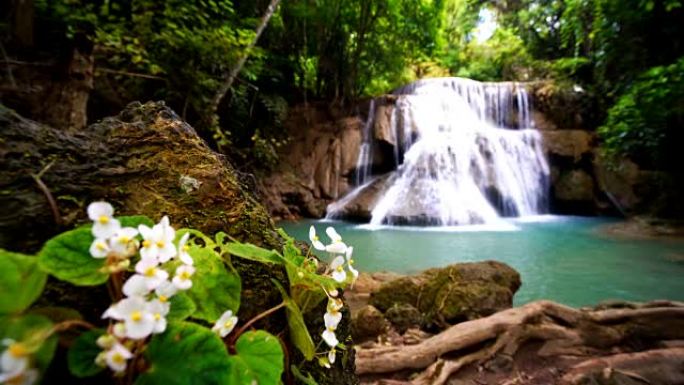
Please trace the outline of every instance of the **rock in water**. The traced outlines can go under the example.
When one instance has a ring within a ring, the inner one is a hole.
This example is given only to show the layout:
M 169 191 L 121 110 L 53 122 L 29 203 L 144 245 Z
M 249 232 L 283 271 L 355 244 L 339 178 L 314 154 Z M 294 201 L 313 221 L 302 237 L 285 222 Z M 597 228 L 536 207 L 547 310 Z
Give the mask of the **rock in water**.
M 378 290 L 371 294 L 370 304 L 387 313 L 393 306 L 406 304 L 416 308 L 423 314 L 425 326 L 442 326 L 489 315 L 512 306 L 513 295 L 521 285 L 520 276 L 516 271 L 507 265 L 496 261 L 454 264 L 443 268 L 430 269 L 416 276 L 403 277 L 384 283 Z

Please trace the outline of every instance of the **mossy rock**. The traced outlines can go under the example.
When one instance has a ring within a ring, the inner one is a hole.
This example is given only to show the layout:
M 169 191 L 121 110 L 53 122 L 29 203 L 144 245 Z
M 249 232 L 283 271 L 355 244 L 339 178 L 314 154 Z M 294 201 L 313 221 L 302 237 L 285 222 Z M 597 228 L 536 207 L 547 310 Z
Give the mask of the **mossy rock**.
M 357 343 L 368 339 L 372 339 L 384 333 L 388 327 L 388 323 L 383 314 L 376 308 L 370 305 L 367 305 L 357 311 L 352 320 L 352 335 L 356 344 Z
M 385 316 L 398 332 L 403 334 L 407 329 L 414 327 L 421 327 L 423 324 L 423 317 L 420 311 L 412 305 L 404 303 L 396 303 L 386 311 Z
M 416 276 L 404 277 L 384 283 L 378 290 L 371 295 L 370 303 L 385 313 L 394 306 L 406 304 L 418 309 L 423 316 L 424 326 L 443 326 L 492 314 L 497 311 L 511 307 L 513 296 L 520 286 L 520 275 L 508 265 L 495 261 L 455 264 L 442 268 L 430 269 Z

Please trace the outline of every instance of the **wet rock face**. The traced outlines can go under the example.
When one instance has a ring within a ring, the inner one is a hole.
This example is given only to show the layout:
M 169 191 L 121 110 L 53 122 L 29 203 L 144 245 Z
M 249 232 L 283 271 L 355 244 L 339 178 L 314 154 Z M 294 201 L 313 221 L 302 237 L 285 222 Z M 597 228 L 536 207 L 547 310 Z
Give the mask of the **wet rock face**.
M 448 267 L 428 270 L 418 275 L 399 278 L 385 283 L 376 291 L 371 294 L 370 304 L 384 312 L 389 321 L 400 317 L 390 317 L 390 313 L 402 314 L 407 319 L 411 318 L 405 305 L 416 308 L 423 319 L 419 320 L 412 320 L 413 324 L 417 322 L 427 327 L 443 327 L 447 325 L 489 315 L 512 306 L 512 300 L 521 283 L 519 274 L 507 265 L 494 261 L 455 264 Z M 407 324 L 401 326 L 411 327 Z

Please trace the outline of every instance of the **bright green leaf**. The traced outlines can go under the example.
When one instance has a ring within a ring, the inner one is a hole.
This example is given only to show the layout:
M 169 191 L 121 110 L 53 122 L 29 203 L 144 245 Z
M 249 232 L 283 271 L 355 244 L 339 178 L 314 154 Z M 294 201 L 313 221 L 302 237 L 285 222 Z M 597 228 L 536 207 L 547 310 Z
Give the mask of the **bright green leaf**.
M 241 280 L 237 272 L 227 268 L 220 256 L 213 249 L 191 246 L 188 252 L 194 261 L 195 272 L 192 287 L 186 293 L 196 306 L 196 311 L 193 312 L 192 317 L 214 323 L 228 308 L 237 314 L 240 304 Z
M 27 308 L 39 297 L 42 292 L 46 282 L 47 274 L 37 268 L 37 257 L 7 251 L 0 249 L 0 271 L 2 271 L 2 279 L 0 279 L 0 293 L 4 293 L 0 297 L 0 314 L 20 312 Z
M 68 351 L 67 356 L 68 367 L 71 373 L 76 377 L 81 378 L 93 376 L 102 371 L 103 367 L 96 365 L 95 360 L 98 355 L 104 350 L 96 344 L 97 339 L 106 332 L 101 329 L 94 329 L 86 332 L 77 337 Z
M 130 227 L 137 228 L 140 224 L 150 227 L 154 226 L 155 223 L 149 218 L 145 216 L 141 215 L 137 215 L 133 216 L 122 216 L 117 218 L 120 222 L 122 227 Z
M 145 352 L 145 357 L 149 364 L 148 370 L 141 374 L 136 381 L 135 385 L 221 385 L 230 384 L 230 369 L 229 358 L 225 347 L 219 336 L 206 328 L 196 324 L 184 322 L 171 322 L 164 333 L 153 336 Z
M 178 293 L 170 299 L 170 310 L 166 317 L 170 321 L 181 321 L 187 318 L 192 315 L 196 311 L 196 306 L 194 302 L 184 293 Z
M 306 360 L 312 360 L 315 354 L 315 346 L 304 320 L 302 313 L 296 303 L 290 299 L 282 285 L 276 281 L 272 280 L 274 284 L 279 290 L 286 305 L 286 312 L 290 337 L 293 343 L 302 353 Z
M 231 380 L 230 384 L 250 385 L 255 382 L 260 385 L 277 385 L 281 383 L 281 377 L 284 367 L 284 355 L 279 340 L 274 336 L 269 333 L 262 330 L 245 332 L 238 340 L 236 344 L 236 350 L 237 354 L 230 356 L 231 374 Z
M 231 242 L 222 246 L 223 250 L 233 255 L 246 259 L 262 263 L 273 264 L 283 264 L 283 257 L 277 252 L 273 250 L 269 250 L 250 244 L 246 244 L 235 242 Z
M 109 275 L 103 271 L 105 266 L 105 259 L 97 259 L 92 257 L 89 252 L 90 246 L 94 239 L 89 228 L 82 227 L 61 234 L 49 240 L 39 254 L 39 267 L 61 280 L 67 281 L 75 285 L 86 286 L 98 285 L 107 281 Z

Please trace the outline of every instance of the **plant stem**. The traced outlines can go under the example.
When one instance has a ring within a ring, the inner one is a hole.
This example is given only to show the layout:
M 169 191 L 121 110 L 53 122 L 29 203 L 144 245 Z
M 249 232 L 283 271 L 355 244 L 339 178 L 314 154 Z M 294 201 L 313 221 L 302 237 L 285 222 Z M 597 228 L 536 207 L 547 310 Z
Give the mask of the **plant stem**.
M 265 311 L 257 315 L 251 319 L 247 322 L 234 333 L 232 335 L 228 342 L 229 347 L 231 347 L 231 351 L 234 345 L 236 340 L 253 324 L 259 320 L 268 316 L 269 315 L 286 306 L 286 302 L 281 302 L 280 304 Z

